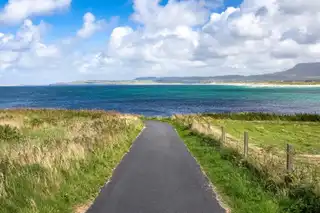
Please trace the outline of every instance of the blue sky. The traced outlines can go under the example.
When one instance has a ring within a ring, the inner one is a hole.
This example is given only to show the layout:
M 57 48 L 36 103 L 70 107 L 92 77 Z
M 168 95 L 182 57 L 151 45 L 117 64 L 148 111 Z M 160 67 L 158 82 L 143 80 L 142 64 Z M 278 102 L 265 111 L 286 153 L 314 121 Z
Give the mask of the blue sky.
M 291 67 L 298 63 L 319 61 L 320 55 L 320 2 L 312 0 L 164 0 L 13 0 L 0 0 L 0 84 L 13 84 L 26 83 L 39 84 L 66 81 L 94 79 L 108 79 L 112 80 L 129 79 L 142 76 L 209 76 L 229 74 L 238 74 L 245 75 L 280 71 Z
M 114 1 L 108 0 L 79 0 L 71 2 L 71 7 L 63 11 L 58 12 L 55 16 L 43 16 L 35 17 L 32 19 L 35 23 L 39 23 L 42 19 L 56 28 L 52 37 L 67 36 L 71 35 L 82 23 L 82 17 L 86 12 L 90 12 L 94 14 L 97 18 L 101 19 L 103 18 L 108 19 L 115 16 L 119 17 L 119 23 L 124 24 L 128 23 L 128 18 L 133 11 L 132 4 L 129 0 L 118 0 Z M 7 29 L 7 31 L 15 31 L 18 26 L 11 25 L 13 26 L 2 26 Z M 0 7 L 3 8 L 7 4 L 8 0 L 0 0 Z
M 57 15 L 51 16 L 43 16 L 35 17 L 32 19 L 35 23 L 39 23 L 42 19 L 51 25 L 54 26 L 55 30 L 51 32 L 51 37 L 52 39 L 61 37 L 66 36 L 70 36 L 82 23 L 82 17 L 86 12 L 90 12 L 94 14 L 98 19 L 109 19 L 112 17 L 119 17 L 118 25 L 127 25 L 135 27 L 135 23 L 130 20 L 130 15 L 134 12 L 133 7 L 133 0 L 78 0 L 71 3 L 71 7 L 64 11 L 59 12 Z M 242 0 L 225 0 L 221 6 L 221 7 L 213 9 L 213 11 L 223 12 L 226 8 L 231 6 L 236 7 L 241 4 Z M 18 26 L 2 26 L 4 32 L 14 32 Z M 8 0 L 0 0 L 0 8 L 3 8 L 8 2 Z M 168 0 L 162 0 L 159 4 L 165 6 L 168 2 Z

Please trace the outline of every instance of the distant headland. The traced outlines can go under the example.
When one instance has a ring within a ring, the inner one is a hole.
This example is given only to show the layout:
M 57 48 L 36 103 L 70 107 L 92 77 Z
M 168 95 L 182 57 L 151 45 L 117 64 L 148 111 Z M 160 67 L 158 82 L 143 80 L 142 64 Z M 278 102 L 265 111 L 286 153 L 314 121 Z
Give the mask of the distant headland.
M 269 74 L 255 75 L 251 75 L 247 76 L 239 75 L 210 76 L 206 77 L 200 76 L 178 77 L 141 77 L 131 80 L 116 81 L 104 80 L 97 80 L 75 81 L 67 83 L 63 82 L 52 84 L 53 85 L 165 85 L 198 84 L 228 85 L 251 86 L 320 86 L 320 61 L 315 63 L 304 63 L 298 64 L 292 68 L 288 70 Z

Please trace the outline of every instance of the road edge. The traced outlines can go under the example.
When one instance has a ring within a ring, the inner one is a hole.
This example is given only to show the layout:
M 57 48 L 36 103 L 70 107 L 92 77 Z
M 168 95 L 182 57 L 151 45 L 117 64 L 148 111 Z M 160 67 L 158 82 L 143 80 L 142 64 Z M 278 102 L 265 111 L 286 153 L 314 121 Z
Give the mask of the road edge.
M 207 182 L 210 189 L 212 191 L 215 196 L 212 197 L 217 200 L 219 204 L 225 211 L 225 213 L 231 213 L 230 207 L 224 202 L 222 196 L 219 195 L 217 188 L 216 188 L 208 177 L 206 173 L 203 168 L 199 162 L 194 156 L 182 138 L 181 138 L 179 133 L 176 128 L 172 125 L 168 123 L 167 124 L 171 125 L 177 134 L 180 139 L 183 143 L 183 144 L 186 148 L 189 153 L 198 165 Z
M 107 187 L 109 183 L 110 183 L 116 169 L 122 162 L 126 156 L 132 149 L 134 145 L 137 140 L 142 134 L 146 128 L 146 127 L 145 123 L 143 127 L 141 130 L 134 140 L 132 142 L 127 152 L 125 153 L 124 154 L 119 162 L 112 170 L 110 178 L 106 180 L 106 181 L 100 188 L 97 194 L 99 195 L 103 189 L 103 188 Z M 79 205 L 74 211 L 74 213 L 84 213 L 88 212 L 94 203 L 96 197 L 92 200 L 85 204 L 81 205 Z

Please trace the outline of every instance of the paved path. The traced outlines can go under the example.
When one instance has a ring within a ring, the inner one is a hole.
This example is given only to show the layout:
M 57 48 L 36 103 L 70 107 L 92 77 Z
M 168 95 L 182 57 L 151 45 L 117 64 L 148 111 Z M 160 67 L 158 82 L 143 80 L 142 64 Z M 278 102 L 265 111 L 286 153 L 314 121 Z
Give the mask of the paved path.
M 223 213 L 226 211 L 221 208 L 209 186 L 198 165 L 172 127 L 167 124 L 154 121 L 146 121 L 146 128 L 143 132 L 137 139 L 129 152 L 118 166 L 115 171 L 111 180 L 101 191 L 99 195 L 87 213 L 208 213 Z

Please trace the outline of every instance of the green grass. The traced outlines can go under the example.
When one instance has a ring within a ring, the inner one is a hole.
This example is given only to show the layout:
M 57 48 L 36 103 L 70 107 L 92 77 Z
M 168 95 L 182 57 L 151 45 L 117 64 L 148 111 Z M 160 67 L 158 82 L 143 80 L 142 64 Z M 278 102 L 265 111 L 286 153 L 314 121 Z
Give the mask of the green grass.
M 219 142 L 207 136 L 192 131 L 188 129 L 189 128 L 173 122 L 179 134 L 182 138 L 190 151 L 197 160 L 208 177 L 216 188 L 223 201 L 230 207 L 231 212 L 240 213 L 314 213 L 320 212 L 320 197 L 312 192 L 312 190 L 306 186 L 285 186 L 274 183 L 260 173 L 244 161 L 240 155 L 235 150 L 221 146 Z
M 134 139 L 141 129 L 143 125 L 140 119 L 135 116 L 99 111 L 39 110 L 0 110 L 0 210 L 4 213 L 66 212 L 75 212 L 77 206 L 90 203 L 111 175 L 114 168 L 129 149 Z
M 316 114 L 302 114 L 286 115 L 267 113 L 257 113 L 247 112 L 245 113 L 234 113 L 212 114 L 207 113 L 194 115 L 176 116 L 178 120 L 190 125 L 194 122 L 200 123 L 214 127 L 216 130 L 215 134 L 220 134 L 220 127 L 223 126 L 226 128 L 226 132 L 235 138 L 241 144 L 243 140 L 243 135 L 246 130 L 249 134 L 249 143 L 254 144 L 267 150 L 279 151 L 284 152 L 288 143 L 293 145 L 296 153 L 301 154 L 320 154 L 320 142 L 319 138 L 320 132 L 320 115 Z
M 212 119 L 212 123 L 218 127 L 223 125 L 226 129 L 226 132 L 239 139 L 239 141 L 243 141 L 243 137 L 244 131 L 248 131 L 250 138 L 250 142 L 263 148 L 269 149 L 275 147 L 284 152 L 287 142 L 293 145 L 297 153 L 320 154 L 320 142 L 319 138 L 320 132 L 320 122 L 299 122 L 277 121 L 244 121 L 225 119 L 224 120 L 218 119 Z
M 228 158 L 228 153 L 227 149 L 223 154 L 212 144 L 215 143 L 212 139 L 206 138 L 196 134 L 194 134 L 190 131 L 176 125 L 179 134 L 185 142 L 188 148 L 197 160 L 208 177 L 213 183 L 219 194 L 231 209 L 232 212 L 239 213 L 275 213 L 279 212 L 279 201 L 270 193 L 266 192 L 257 179 L 244 167 L 235 166 Z
M 270 113 L 250 112 L 244 112 L 242 113 L 216 113 L 218 114 L 208 113 L 200 114 L 201 116 L 205 116 L 210 117 L 216 119 L 227 119 L 235 120 L 256 121 L 293 121 L 320 122 L 320 115 L 318 114 L 282 114 Z
M 192 153 L 196 157 L 203 168 L 224 199 L 235 212 L 257 212 L 316 213 L 320 212 L 320 173 L 317 156 L 311 155 L 294 155 L 294 171 L 288 175 L 286 168 L 285 144 L 289 143 L 294 144 L 295 150 L 301 153 L 319 154 L 319 136 L 320 124 L 318 115 L 299 114 L 295 115 L 283 115 L 260 113 L 232 113 L 230 114 L 214 114 L 180 115 L 173 116 L 169 121 L 175 125 Z M 249 146 L 248 156 L 244 160 L 243 151 L 243 131 L 249 131 L 250 143 L 257 146 Z M 218 126 L 225 126 L 227 133 L 231 134 L 236 140 L 229 137 L 222 144 L 219 140 L 221 136 L 221 130 Z

